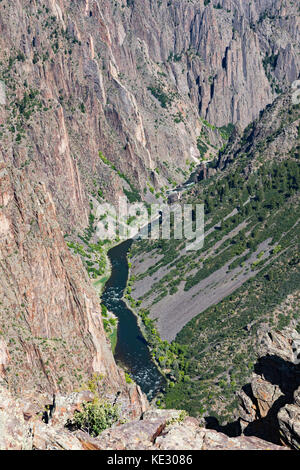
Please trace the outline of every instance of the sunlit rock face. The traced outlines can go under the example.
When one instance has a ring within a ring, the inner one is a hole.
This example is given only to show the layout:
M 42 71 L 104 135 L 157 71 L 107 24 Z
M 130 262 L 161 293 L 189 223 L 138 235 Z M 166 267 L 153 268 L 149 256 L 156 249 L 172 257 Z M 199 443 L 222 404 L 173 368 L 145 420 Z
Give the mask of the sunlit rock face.
M 3 158 L 14 162 L 19 167 L 27 161 L 25 169 L 32 179 L 44 181 L 53 196 L 60 222 L 64 228 L 87 226 L 90 194 L 99 186 L 107 199 L 114 200 L 121 194 L 124 180 L 98 157 L 99 150 L 124 174 L 128 176 L 142 195 L 147 182 L 156 188 L 166 184 L 169 177 L 180 183 L 183 178 L 178 169 L 188 170 L 186 165 L 199 159 L 197 141 L 202 125 L 200 116 L 217 127 L 233 123 L 242 129 L 251 122 L 268 103 L 272 102 L 279 92 L 299 77 L 299 17 L 296 3 L 291 1 L 265 0 L 250 2 L 223 0 L 217 3 L 200 1 L 153 2 L 141 0 L 129 1 L 45 1 L 42 7 L 36 2 L 16 0 L 13 4 L 5 0 L 1 4 L 0 23 L 1 38 L 0 69 L 6 88 L 7 108 L 0 104 L 0 121 L 5 123 L 3 138 Z M 23 100 L 26 93 L 30 95 L 25 104 Z M 16 131 L 16 115 L 20 122 Z
M 0 8 L 0 273 L 0 376 L 5 384 L 1 405 L 0 428 L 9 439 L 1 442 L 1 448 L 49 448 L 59 439 L 49 431 L 48 441 L 38 440 L 39 431 L 34 444 L 25 422 L 29 413 L 26 406 L 18 408 L 15 425 L 9 414 L 15 403 L 6 386 L 16 395 L 28 395 L 35 402 L 37 393 L 66 393 L 75 389 L 94 373 L 102 375 L 108 393 L 114 395 L 118 390 L 130 410 L 131 417 L 139 418 L 148 405 L 139 388 L 127 386 L 122 372 L 117 368 L 103 328 L 98 298 L 79 258 L 70 254 L 63 233 L 77 233 L 88 225 L 91 195 L 101 189 L 106 200 L 115 201 L 123 192 L 124 174 L 142 195 L 148 183 L 159 189 L 171 178 L 182 182 L 180 171 L 200 157 L 196 142 L 202 127 L 201 117 L 217 127 L 232 123 L 243 128 L 288 85 L 299 76 L 299 18 L 296 1 L 262 0 L 252 3 L 235 0 L 222 0 L 218 3 L 198 1 L 153 2 L 149 0 L 105 0 L 57 1 L 2 0 Z M 70 440 L 61 430 L 59 445 L 64 448 L 81 448 L 83 439 Z M 99 150 L 106 157 L 110 164 L 99 158 Z M 40 436 L 47 434 L 40 421 Z M 171 446 L 161 437 L 160 446 Z M 202 431 L 194 432 L 203 443 Z M 155 442 L 152 433 L 149 442 Z
M 127 386 L 123 372 L 117 368 L 102 324 L 99 298 L 92 286 L 80 259 L 70 253 L 57 220 L 55 207 L 51 196 L 43 183 L 30 184 L 23 170 L 12 169 L 2 162 L 0 168 L 0 301 L 0 377 L 13 393 L 24 396 L 28 394 L 33 400 L 37 392 L 56 393 L 60 391 L 72 391 L 79 388 L 95 374 L 100 380 L 107 393 L 122 392 L 122 398 L 126 398 L 131 417 L 140 414 L 147 406 L 147 400 L 136 386 Z

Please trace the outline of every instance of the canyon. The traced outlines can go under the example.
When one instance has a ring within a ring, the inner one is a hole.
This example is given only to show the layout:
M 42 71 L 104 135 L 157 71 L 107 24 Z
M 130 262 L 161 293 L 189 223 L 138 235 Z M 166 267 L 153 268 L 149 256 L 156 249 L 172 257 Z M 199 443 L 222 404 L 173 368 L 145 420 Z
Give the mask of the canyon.
M 300 77 L 299 53 L 300 31 L 299 7 L 295 1 L 265 0 L 246 2 L 242 0 L 199 1 L 103 0 L 14 0 L 1 0 L 0 5 L 0 386 L 0 449 L 97 449 L 116 448 L 118 441 L 125 448 L 211 448 L 273 448 L 282 443 L 296 449 L 299 443 L 298 428 L 292 433 L 289 418 L 298 424 L 299 395 L 282 409 L 278 417 L 284 438 L 270 442 L 251 436 L 229 437 L 217 430 L 205 429 L 199 417 L 181 417 L 176 410 L 152 410 L 140 387 L 127 381 L 123 370 L 116 364 L 102 318 L 101 299 L 86 269 L 93 238 L 88 239 L 85 256 L 77 250 L 79 245 L 93 229 L 93 209 L 98 203 L 115 202 L 125 194 L 130 201 L 167 202 L 167 193 L 185 181 L 201 162 L 217 161 L 216 168 L 209 168 L 209 175 L 218 178 L 248 154 L 251 160 L 243 168 L 245 178 L 261 166 L 262 148 L 265 161 L 297 160 L 299 129 L 298 109 L 291 106 L 290 85 Z M 111 403 L 118 394 L 126 424 L 121 424 L 96 439 L 79 431 L 75 434 L 65 429 L 66 421 L 92 397 L 79 389 L 94 376 L 99 378 L 99 392 Z M 165 335 L 162 317 L 168 325 L 178 297 L 169 298 L 170 304 L 158 303 L 151 314 L 152 321 L 162 309 L 158 329 L 164 339 L 172 340 L 200 311 L 197 298 L 184 291 L 183 302 L 191 301 L 187 312 L 177 311 L 181 321 Z M 219 296 L 203 304 L 203 311 L 233 292 L 255 273 L 250 272 Z M 40 419 L 54 393 L 59 407 L 50 426 Z M 137 253 L 131 272 L 136 276 L 149 269 L 150 263 Z M 292 275 L 298 266 L 295 238 L 288 261 Z M 275 244 L 258 248 L 256 255 L 276 249 Z M 197 183 L 186 198 L 199 196 Z M 298 195 L 293 193 L 289 202 L 298 208 Z M 262 406 L 256 404 L 255 420 L 262 416 Z M 135 300 L 146 292 L 137 284 Z M 281 125 L 283 111 L 286 119 L 284 129 Z M 153 288 L 153 280 L 146 279 L 145 283 Z M 289 326 L 297 327 L 296 317 Z M 295 289 L 290 294 L 297 301 Z M 14 406 L 15 416 L 8 416 Z M 144 436 L 137 445 L 138 434 Z M 247 264 L 257 261 L 255 255 Z M 191 292 L 198 295 L 199 286 Z

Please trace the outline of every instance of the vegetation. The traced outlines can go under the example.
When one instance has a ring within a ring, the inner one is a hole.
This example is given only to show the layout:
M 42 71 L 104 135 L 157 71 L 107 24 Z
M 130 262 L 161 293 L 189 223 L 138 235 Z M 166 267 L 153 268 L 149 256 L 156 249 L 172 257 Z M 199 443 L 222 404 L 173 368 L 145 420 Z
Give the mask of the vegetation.
M 267 151 L 268 145 L 284 132 L 285 127 L 299 118 L 298 107 L 281 111 L 282 122 L 263 138 L 253 142 L 254 123 L 247 127 L 241 142 L 241 150 L 235 162 L 224 171 L 194 187 L 183 198 L 183 202 L 194 203 L 204 202 L 206 218 L 206 235 L 204 248 L 190 254 L 184 251 L 185 243 L 181 240 L 144 240 L 132 245 L 131 256 L 150 255 L 159 258 L 148 270 L 132 278 L 130 300 L 140 315 L 155 359 L 168 378 L 168 386 L 164 397 L 158 398 L 161 407 L 186 409 L 192 415 L 213 415 L 224 423 L 231 419 L 236 406 L 235 392 L 247 383 L 255 362 L 255 342 L 257 329 L 262 322 L 280 330 L 292 322 L 300 323 L 299 283 L 300 279 L 299 268 L 300 257 L 298 224 L 300 219 L 300 172 L 299 145 L 297 139 L 291 152 L 279 158 L 271 159 Z M 202 312 L 186 325 L 171 344 L 161 340 L 156 330 L 156 322 L 148 317 L 152 307 L 168 295 L 176 295 L 178 290 L 191 291 L 191 298 L 201 291 L 200 283 L 221 269 L 232 279 L 247 275 L 241 287 L 218 304 Z M 147 277 L 151 288 L 140 297 L 135 299 L 135 283 Z M 234 131 L 233 125 L 220 130 L 226 138 Z M 155 277 L 165 267 L 165 275 Z M 147 309 L 143 306 L 147 300 Z M 252 165 L 252 171 L 247 170 Z
M 173 96 L 170 94 L 165 93 L 162 88 L 158 85 L 154 86 L 152 86 L 148 87 L 148 89 L 152 94 L 160 103 L 163 108 L 166 108 L 170 106 L 173 100 Z
M 119 410 L 117 406 L 105 401 L 99 401 L 97 400 L 91 403 L 82 403 L 83 410 L 75 412 L 73 420 L 71 424 L 74 428 L 80 429 L 90 434 L 91 436 L 96 437 L 104 430 L 111 427 L 115 423 L 119 420 Z
M 123 173 L 117 169 L 115 165 L 106 158 L 100 150 L 99 152 L 99 156 L 103 163 L 108 166 L 114 171 L 118 174 L 118 176 L 126 182 L 129 187 L 129 189 L 124 188 L 123 190 L 125 195 L 126 195 L 130 203 L 138 202 L 141 201 L 141 197 L 139 192 L 136 187 L 132 184 L 129 178 Z

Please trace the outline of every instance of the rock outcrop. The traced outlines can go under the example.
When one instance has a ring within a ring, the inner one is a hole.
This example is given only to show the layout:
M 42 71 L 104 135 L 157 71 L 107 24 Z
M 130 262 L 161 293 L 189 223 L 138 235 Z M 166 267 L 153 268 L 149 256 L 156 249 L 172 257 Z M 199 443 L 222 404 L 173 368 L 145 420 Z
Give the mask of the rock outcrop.
M 76 435 L 86 449 L 91 448 L 98 450 L 256 450 L 283 450 L 283 448 L 267 442 L 255 437 L 247 437 L 243 436 L 236 438 L 230 438 L 224 434 L 216 431 L 201 428 L 198 421 L 194 418 L 186 417 L 181 419 L 179 411 L 171 410 L 164 411 L 158 410 L 145 413 L 142 420 L 128 423 L 110 430 L 104 431 L 99 438 L 93 439 L 80 432 Z
M 294 403 L 288 404 L 281 409 L 280 410 L 277 416 L 279 424 L 280 431 L 283 441 L 289 445 L 293 448 L 299 450 L 300 448 L 300 387 L 294 392 Z
M 286 329 L 282 332 L 260 331 L 259 355 L 260 357 L 255 367 L 255 371 L 252 377 L 250 385 L 246 386 L 244 390 L 239 393 L 240 405 L 240 423 L 245 435 L 256 435 L 276 443 L 282 443 L 296 449 L 300 447 L 300 435 L 299 431 L 300 419 L 299 395 L 300 383 L 300 372 L 298 355 L 300 351 L 300 335 L 294 330 Z
M 56 408 L 51 421 L 47 424 L 42 421 L 42 413 L 37 406 L 33 407 L 30 403 L 14 399 L 10 395 L 5 389 L 0 388 L 0 450 L 7 450 L 138 450 L 283 450 L 284 448 L 257 438 L 243 436 L 236 438 L 230 438 L 224 434 L 211 430 L 201 428 L 195 418 L 185 417 L 182 412 L 175 410 L 150 410 L 141 415 L 141 419 L 128 422 L 103 431 L 96 439 L 83 431 L 69 431 L 65 426 L 67 419 L 71 417 L 75 410 L 80 410 L 83 401 L 91 401 L 94 395 L 89 392 L 75 393 L 69 396 L 58 396 Z M 126 405 L 124 401 L 123 412 L 126 416 Z
M 294 3 L 265 0 L 247 6 L 235 0 L 224 0 L 218 4 L 186 1 L 156 4 L 148 1 L 116 2 L 89 0 L 77 2 L 45 1 L 41 8 L 37 1 L 18 0 L 13 3 L 2 0 L 0 14 L 0 73 L 2 98 L 0 108 L 1 139 L 0 156 L 13 170 L 2 169 L 0 229 L 1 243 L 1 320 L 4 333 L 0 346 L 1 372 L 15 390 L 22 384 L 41 388 L 58 386 L 68 391 L 83 376 L 93 371 L 105 374 L 110 370 L 111 381 L 119 382 L 118 373 L 104 335 L 97 298 L 79 261 L 68 253 L 61 231 L 73 233 L 88 225 L 89 199 L 100 193 L 111 201 L 121 194 L 128 178 L 141 190 L 149 179 L 153 185 L 162 186 L 176 169 L 197 158 L 197 138 L 201 130 L 200 115 L 218 126 L 238 120 L 243 128 L 275 95 L 266 73 L 284 87 L 298 76 L 299 66 L 297 59 L 299 25 Z M 279 36 L 276 32 L 278 24 L 286 33 Z M 100 149 L 108 160 L 99 158 Z M 263 57 L 277 57 L 264 62 Z M 159 173 L 152 171 L 161 165 Z

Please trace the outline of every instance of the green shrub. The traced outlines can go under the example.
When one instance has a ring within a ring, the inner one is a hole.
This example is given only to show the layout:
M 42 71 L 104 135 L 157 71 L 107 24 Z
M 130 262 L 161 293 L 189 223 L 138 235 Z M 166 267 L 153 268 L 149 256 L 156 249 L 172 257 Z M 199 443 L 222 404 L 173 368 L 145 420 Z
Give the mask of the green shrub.
M 125 373 L 125 379 L 127 384 L 132 384 L 133 382 L 133 381 L 130 376 L 126 371 Z
M 119 420 L 119 410 L 117 406 L 113 405 L 108 402 L 96 402 L 90 403 L 83 403 L 83 411 L 75 413 L 72 423 L 75 427 L 89 433 L 91 436 L 96 437 L 104 430 L 111 427 L 115 423 Z
M 173 99 L 172 95 L 169 95 L 164 92 L 160 87 L 161 86 L 152 86 L 148 87 L 148 89 L 152 94 L 160 103 L 163 108 L 166 108 L 172 103 Z

